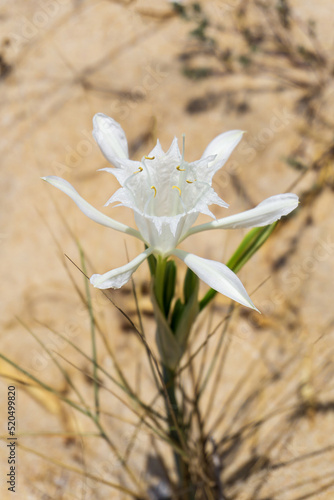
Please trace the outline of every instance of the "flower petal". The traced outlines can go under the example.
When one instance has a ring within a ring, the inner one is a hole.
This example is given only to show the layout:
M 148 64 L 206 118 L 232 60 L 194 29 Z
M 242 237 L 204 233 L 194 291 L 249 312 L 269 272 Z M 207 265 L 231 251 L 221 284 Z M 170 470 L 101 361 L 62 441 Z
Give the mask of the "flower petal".
M 112 162 L 117 168 L 110 167 L 106 167 L 98 170 L 99 171 L 105 171 L 114 175 L 120 184 L 123 186 L 128 178 L 130 177 L 141 168 L 141 161 L 134 161 L 127 159 L 123 159 L 120 161 L 114 159 Z
M 84 214 L 95 222 L 105 226 L 116 230 L 136 237 L 141 240 L 143 239 L 139 232 L 132 228 L 110 218 L 106 215 L 99 211 L 82 198 L 73 187 L 70 183 L 58 177 L 54 176 L 49 176 L 45 177 L 42 177 L 42 179 L 59 189 L 66 194 L 76 203 L 79 208 Z
M 203 153 L 202 158 L 208 157 L 215 154 L 215 159 L 209 162 L 209 170 L 215 172 L 223 166 L 228 159 L 234 149 L 240 141 L 242 137 L 244 132 L 239 130 L 233 130 L 226 132 L 219 135 L 211 141 Z
M 129 281 L 133 273 L 139 266 L 154 250 L 150 247 L 140 254 L 134 259 L 127 264 L 123 266 L 110 271 L 102 275 L 97 274 L 91 275 L 90 281 L 94 287 L 101 289 L 105 289 L 112 288 L 116 289 L 120 288 Z
M 165 155 L 165 153 L 162 148 L 160 143 L 159 139 L 157 139 L 157 143 L 147 156 L 152 157 L 158 157 L 158 158 Z
M 175 159 L 179 161 L 181 160 L 182 156 L 179 149 L 178 145 L 178 141 L 177 137 L 174 137 L 170 147 L 166 153 L 165 152 L 166 158 L 167 159 L 175 160 L 173 159 Z
M 219 262 L 202 258 L 179 249 L 175 249 L 172 253 L 179 258 L 203 281 L 208 284 L 211 288 L 247 307 L 249 307 L 258 311 L 252 302 L 241 282 L 234 272 L 230 270 L 227 266 Z
M 119 184 L 123 185 L 126 180 L 129 176 L 128 172 L 125 169 L 121 168 L 106 167 L 106 168 L 99 169 L 98 171 L 105 171 L 112 174 L 116 178 L 119 183 Z
M 287 193 L 273 196 L 268 198 L 252 209 L 237 214 L 200 225 L 194 227 L 189 230 L 185 237 L 203 231 L 213 229 L 221 229 L 261 227 L 268 225 L 276 221 L 293 211 L 298 205 L 299 201 L 298 196 L 292 193 Z
M 93 119 L 93 136 L 106 159 L 118 167 L 118 160 L 129 158 L 127 140 L 123 130 L 119 123 L 102 113 L 97 113 Z

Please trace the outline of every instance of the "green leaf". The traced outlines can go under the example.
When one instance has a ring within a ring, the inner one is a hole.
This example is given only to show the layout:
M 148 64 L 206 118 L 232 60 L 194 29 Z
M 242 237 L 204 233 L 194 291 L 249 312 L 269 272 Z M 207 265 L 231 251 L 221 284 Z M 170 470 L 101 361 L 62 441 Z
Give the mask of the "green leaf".
M 258 250 L 266 241 L 274 230 L 278 222 L 274 222 L 273 224 L 263 227 L 255 228 L 248 232 L 233 255 L 228 262 L 227 265 L 233 272 L 237 273 Z M 216 290 L 210 289 L 200 302 L 199 306 L 200 312 L 211 301 L 216 294 Z
M 192 296 L 194 291 L 198 285 L 199 279 L 195 273 L 189 268 L 188 267 L 185 277 L 183 289 L 184 299 L 185 304 L 189 301 Z
M 156 341 L 162 363 L 166 366 L 172 370 L 174 370 L 182 356 L 182 352 L 181 347 L 178 342 L 166 318 L 157 301 L 156 294 L 152 290 L 152 300 L 155 317 L 157 326 L 156 331 Z
M 199 280 L 197 276 L 191 272 L 195 277 L 191 276 L 188 280 L 188 284 L 189 288 L 185 294 L 187 297 L 186 303 L 184 306 L 177 323 L 175 331 L 175 335 L 180 346 L 182 350 L 182 355 L 184 354 L 187 344 L 188 339 L 191 331 L 191 328 L 194 322 L 199 311 L 198 293 L 199 289 Z M 186 288 L 187 273 L 185 280 L 184 288 Z
M 243 267 L 246 263 L 257 251 L 265 242 L 273 232 L 278 222 L 274 222 L 274 223 L 268 226 L 257 228 L 252 229 L 244 238 L 236 251 L 230 259 L 227 264 L 230 269 L 236 273 Z
M 179 299 L 177 299 L 177 300 L 175 303 L 171 321 L 171 328 L 173 332 L 175 332 L 184 307 L 181 300 Z
M 154 276 L 156 271 L 157 261 L 156 257 L 152 254 L 147 258 L 151 275 Z M 145 249 L 149 248 L 146 245 L 145 244 Z
M 171 302 L 174 296 L 175 291 L 176 275 L 177 270 L 176 265 L 174 259 L 167 262 L 165 271 L 164 284 L 163 302 L 165 315 L 167 318 L 169 313 Z

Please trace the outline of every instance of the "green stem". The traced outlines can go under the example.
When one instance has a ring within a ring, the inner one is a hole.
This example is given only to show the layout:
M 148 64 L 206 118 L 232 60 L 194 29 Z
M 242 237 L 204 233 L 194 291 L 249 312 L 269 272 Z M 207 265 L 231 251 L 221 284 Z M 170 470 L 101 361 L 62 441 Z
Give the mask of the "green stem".
M 175 428 L 175 419 L 176 419 L 178 426 L 182 433 L 184 432 L 182 414 L 179 408 L 175 392 L 175 373 L 176 372 L 163 365 L 163 377 L 167 392 L 170 404 L 166 403 L 166 408 L 169 431 L 169 437 L 178 447 L 182 447 L 179 433 Z M 178 475 L 181 494 L 180 498 L 184 500 L 192 500 L 194 497 L 194 490 L 191 484 L 189 470 L 187 462 L 184 461 L 180 453 L 174 450 L 173 454 Z M 172 409 L 174 415 L 170 414 Z
M 179 479 L 180 500 L 194 500 L 194 488 L 191 481 L 188 463 L 184 458 L 182 453 L 176 451 L 179 449 L 184 449 L 184 443 L 186 442 L 185 431 L 182 412 L 178 405 L 175 389 L 176 371 L 162 364 L 163 372 L 163 382 L 164 386 L 166 411 L 169 437 L 174 446 L 173 451 L 176 468 Z M 168 317 L 171 296 L 173 295 L 175 283 L 175 275 L 166 258 L 158 256 L 156 259 L 154 273 L 154 293 L 157 306 L 160 310 L 166 322 L 169 326 Z
M 159 256 L 158 255 L 157 262 L 155 273 L 155 293 L 157 301 L 162 312 L 164 312 L 164 297 L 165 273 L 166 269 L 167 259 L 163 258 Z

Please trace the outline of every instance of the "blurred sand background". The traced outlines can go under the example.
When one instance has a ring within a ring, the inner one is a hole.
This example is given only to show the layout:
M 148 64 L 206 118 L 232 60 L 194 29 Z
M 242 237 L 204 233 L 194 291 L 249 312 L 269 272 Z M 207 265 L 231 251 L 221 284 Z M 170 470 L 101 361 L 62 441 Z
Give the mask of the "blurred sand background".
M 1 352 L 65 394 L 69 388 L 57 369 L 16 316 L 54 351 L 88 372 L 90 364 L 50 333 L 46 326 L 56 329 L 90 352 L 90 320 L 66 271 L 66 266 L 80 290 L 84 290 L 83 276 L 62 255 L 67 254 L 80 266 L 80 259 L 73 235 L 78 239 L 87 256 L 88 272 L 102 273 L 127 261 L 125 244 L 131 260 L 141 248 L 138 242 L 87 220 L 69 198 L 39 180 L 43 175 L 58 175 L 70 181 L 85 199 L 117 220 L 130 224 L 134 221 L 126 209 L 102 207 L 117 187 L 117 181 L 106 173 L 95 171 L 108 165 L 91 136 L 93 114 L 103 112 L 120 122 L 128 137 L 132 158 L 148 154 L 158 137 L 166 150 L 174 137 L 186 133 L 186 160 L 198 160 L 209 141 L 221 132 L 235 128 L 247 131 L 241 144 L 215 182 L 216 191 L 230 204 L 229 214 L 249 209 L 270 195 L 291 190 L 301 196 L 302 203 L 296 214 L 284 223 L 239 275 L 263 315 L 258 316 L 238 307 L 228 331 L 229 352 L 219 384 L 217 400 L 208 419 L 208 428 L 219 417 L 215 437 L 226 435 L 278 408 L 295 407 L 294 411 L 277 415 L 237 446 L 225 449 L 223 480 L 231 499 L 333 499 L 334 434 L 333 345 L 334 197 L 333 193 L 334 121 L 334 14 L 331 0 L 289 2 L 277 2 L 229 1 L 198 2 L 201 8 L 189 6 L 188 19 L 176 12 L 168 1 L 58 0 L 18 1 L 0 1 L 0 101 L 1 218 L 0 222 Z M 47 456 L 110 481 L 125 481 L 109 449 L 96 438 L 66 439 L 64 433 L 93 432 L 91 422 L 43 391 L 32 388 L 12 366 L 0 361 L 1 435 L 6 436 L 6 403 L 8 379 L 14 378 L 18 393 L 17 416 L 20 443 Z M 45 460 L 20 448 L 16 499 L 103 499 L 128 497 Z M 145 352 L 121 315 L 93 290 L 96 313 L 130 381 L 143 393 L 153 390 L 141 362 Z M 240 230 L 195 236 L 182 246 L 202 256 L 226 262 L 245 232 Z M 135 275 L 147 328 L 152 328 L 151 309 L 145 285 L 148 271 L 144 264 Z M 105 425 L 122 447 L 130 435 L 126 424 L 109 416 Z M 82 372 L 59 358 L 90 402 L 93 386 Z M 149 440 L 146 435 L 135 443 L 134 466 L 142 475 L 146 469 L 145 455 Z M 135 317 L 131 285 L 112 295 L 117 303 Z M 6 489 L 6 446 L 0 443 L 1 498 L 14 498 Z M 108 393 L 103 393 L 103 406 L 115 414 L 128 416 L 123 406 Z M 212 314 L 212 328 L 227 311 L 229 301 L 219 296 Z M 99 362 L 112 371 L 112 360 L 99 340 Z M 218 416 L 230 396 L 225 417 Z M 213 208 L 217 216 L 225 215 L 223 209 Z

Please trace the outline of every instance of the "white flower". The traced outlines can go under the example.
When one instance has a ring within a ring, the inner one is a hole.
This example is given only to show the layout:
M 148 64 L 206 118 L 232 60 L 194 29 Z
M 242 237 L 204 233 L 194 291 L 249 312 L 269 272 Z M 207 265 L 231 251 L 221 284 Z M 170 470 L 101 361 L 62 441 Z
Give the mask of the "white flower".
M 223 207 L 229 207 L 217 194 L 212 187 L 212 179 L 215 172 L 223 166 L 242 137 L 243 132 L 236 130 L 223 133 L 216 137 L 207 147 L 200 160 L 190 163 L 186 162 L 180 152 L 176 137 L 167 153 L 162 150 L 159 141 L 153 150 L 140 161 L 129 160 L 127 140 L 121 126 L 111 118 L 99 113 L 93 119 L 94 128 L 93 135 L 106 159 L 116 167 L 101 169 L 114 174 L 121 186 L 105 204 L 116 202 L 133 210 L 138 231 L 112 219 L 100 212 L 83 199 L 67 181 L 53 176 L 42 178 L 71 197 L 84 214 L 96 222 L 136 237 L 144 242 L 148 248 L 128 264 L 101 275 L 94 274 L 90 280 L 95 287 L 103 289 L 121 287 L 128 281 L 133 273 L 151 253 L 165 257 L 173 255 L 181 259 L 195 274 L 212 288 L 246 306 L 256 309 L 238 277 L 224 264 L 200 257 L 176 248 L 179 243 L 192 234 L 210 229 L 247 228 L 268 225 L 294 210 L 298 204 L 298 197 L 294 194 L 282 194 L 270 197 L 251 210 L 216 220 L 208 207 L 213 204 Z M 215 219 L 209 223 L 193 226 L 200 212 Z

